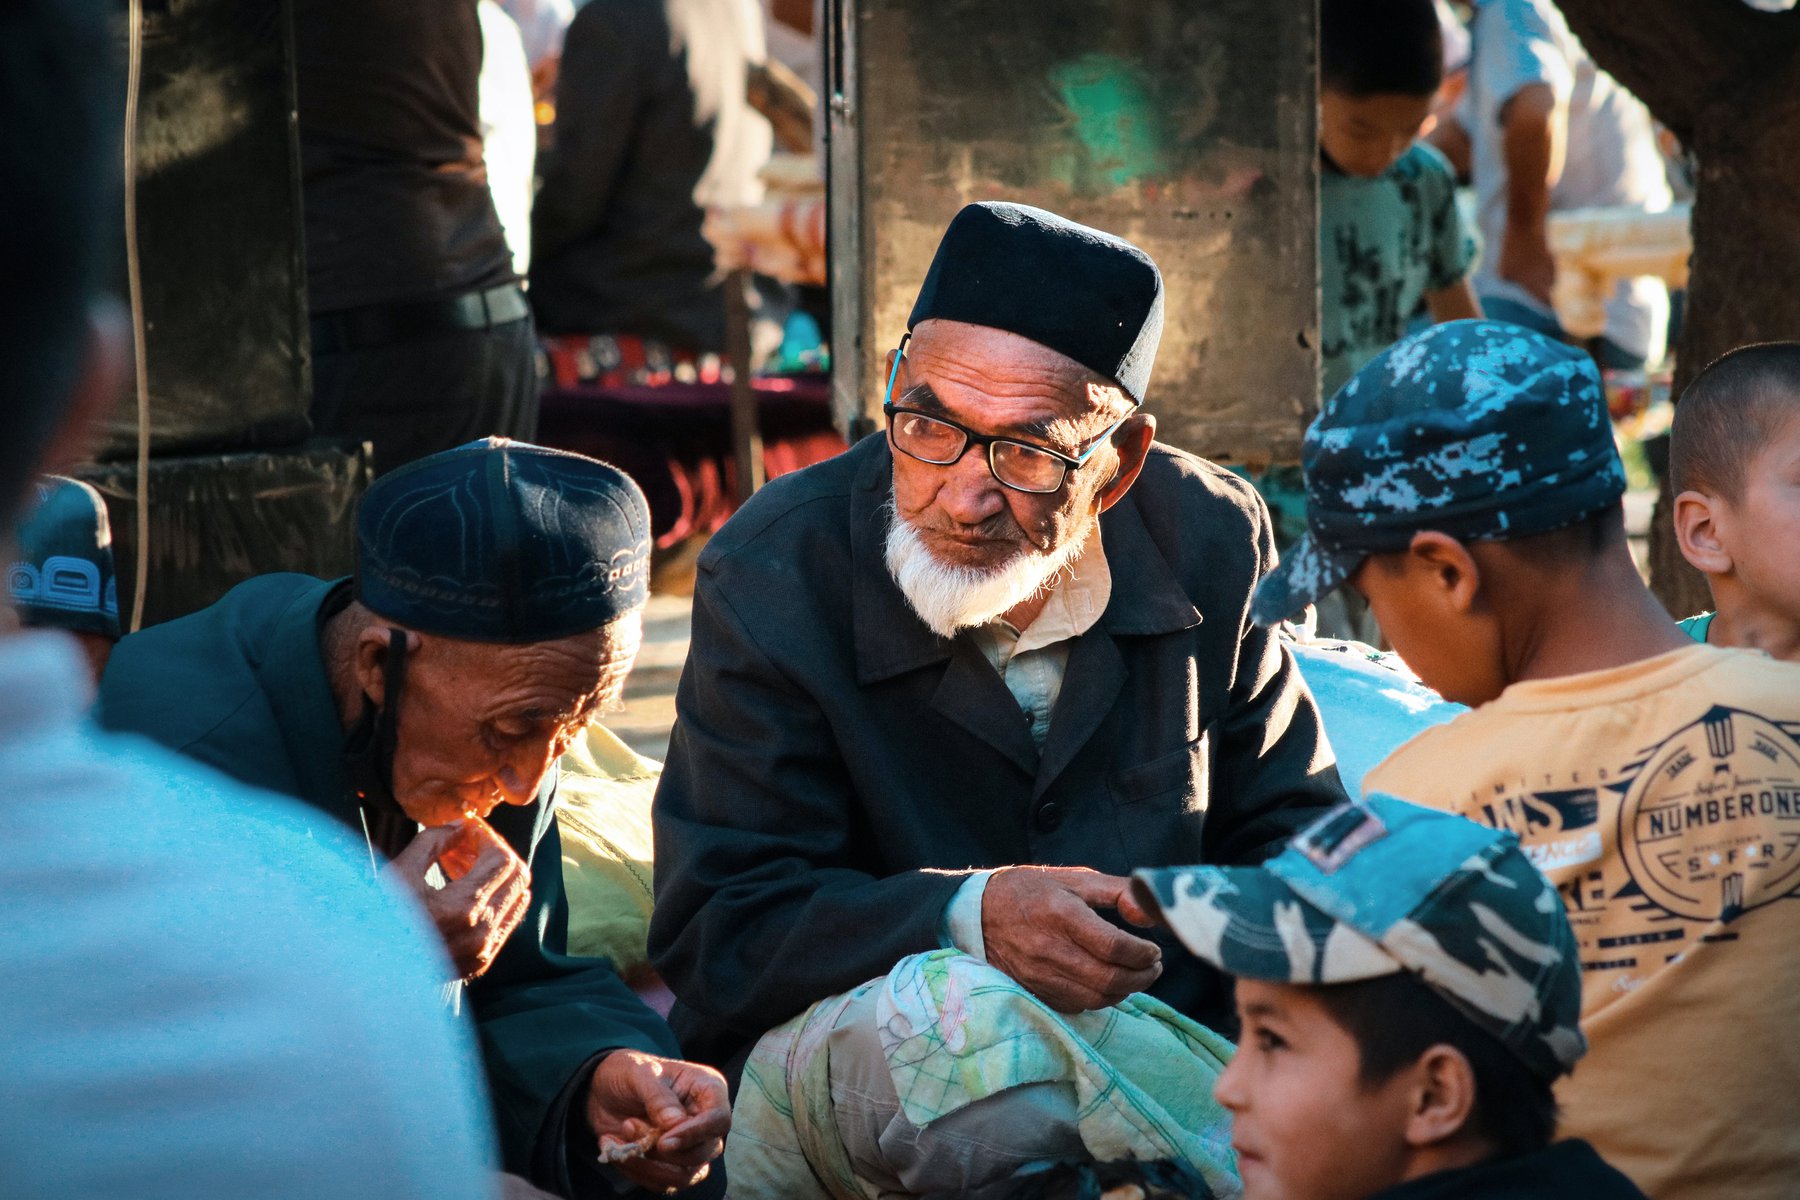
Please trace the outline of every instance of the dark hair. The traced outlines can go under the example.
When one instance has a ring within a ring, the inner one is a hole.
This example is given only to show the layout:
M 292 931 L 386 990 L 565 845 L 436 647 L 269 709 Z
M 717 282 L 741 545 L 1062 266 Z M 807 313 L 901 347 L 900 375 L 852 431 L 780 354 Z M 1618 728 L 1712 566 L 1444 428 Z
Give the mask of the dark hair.
M 1670 472 L 1673 491 L 1702 490 L 1736 501 L 1741 496 L 1751 459 L 1793 418 L 1800 415 L 1800 342 L 1770 342 L 1738 348 L 1713 361 L 1689 384 L 1676 405 L 1670 437 Z
M 1505 539 L 1508 547 L 1528 560 L 1554 566 L 1581 566 L 1597 558 L 1612 545 L 1624 541 L 1626 536 L 1622 499 L 1572 524 L 1554 530 Z
M 1333 1019 L 1354 1039 L 1359 1049 L 1359 1079 L 1365 1088 L 1374 1088 L 1417 1060 L 1434 1045 L 1449 1045 L 1470 1061 L 1477 1092 L 1467 1128 L 1493 1144 L 1499 1157 L 1508 1157 L 1544 1148 L 1554 1139 L 1558 1113 L 1551 1082 L 1536 1076 L 1526 1063 L 1413 973 L 1401 973 L 1358 982 L 1322 986 L 1312 989 Z
M 1321 88 L 1357 97 L 1379 95 L 1432 96 L 1441 84 L 1444 71 L 1442 32 L 1433 0 L 1319 0 L 1319 56 Z
M 1570 525 L 1544 532 L 1499 539 L 1511 552 L 1527 562 L 1557 569 L 1582 567 L 1600 557 L 1603 552 L 1626 539 L 1623 502 L 1619 501 Z M 1400 550 L 1369 555 L 1389 575 L 1400 574 L 1406 550 Z M 1427 522 L 1421 530 L 1432 528 Z M 1465 546 L 1474 543 L 1464 539 Z
M 120 169 L 118 151 L 124 108 L 118 68 L 119 46 L 106 21 L 111 7 L 97 0 L 10 0 L 0 7 L 0 189 L 6 218 L 0 222 L 0 457 L 0 519 L 11 518 L 42 453 L 63 418 L 84 359 L 87 313 L 118 243 L 115 214 Z

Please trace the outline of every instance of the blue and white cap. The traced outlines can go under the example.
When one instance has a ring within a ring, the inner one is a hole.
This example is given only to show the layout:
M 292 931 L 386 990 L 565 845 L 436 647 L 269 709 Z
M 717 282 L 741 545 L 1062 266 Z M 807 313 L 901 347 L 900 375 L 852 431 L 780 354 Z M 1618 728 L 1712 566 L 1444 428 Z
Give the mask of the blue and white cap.
M 1252 614 L 1260 625 L 1278 624 L 1343 584 L 1370 554 L 1404 550 L 1415 533 L 1429 528 L 1467 541 L 1527 536 L 1575 524 L 1619 502 L 1626 484 L 1597 368 L 1585 352 L 1514 325 L 1488 319 L 1438 324 L 1393 345 L 1366 365 L 1328 400 L 1305 434 L 1303 450 L 1308 532 L 1257 587 Z
M 1338 806 L 1300 834 L 1281 854 L 1257 868 L 1188 867 L 1137 871 L 1136 890 L 1195 955 L 1232 975 L 1299 985 L 1346 983 L 1410 971 L 1482 1028 L 1491 1033 L 1544 1080 L 1567 1073 L 1587 1049 L 1580 1027 L 1581 981 L 1577 947 L 1559 894 L 1520 851 L 1516 835 L 1382 795 Z

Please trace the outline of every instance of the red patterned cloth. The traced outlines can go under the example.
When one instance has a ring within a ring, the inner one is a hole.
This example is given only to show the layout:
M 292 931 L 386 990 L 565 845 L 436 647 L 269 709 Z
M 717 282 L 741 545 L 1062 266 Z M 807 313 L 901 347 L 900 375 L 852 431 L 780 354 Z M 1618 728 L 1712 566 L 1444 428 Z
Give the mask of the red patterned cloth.
M 658 386 L 549 386 L 542 397 L 539 438 L 543 444 L 581 452 L 611 463 L 630 474 L 647 493 L 657 549 L 667 549 L 688 538 L 713 533 L 735 510 L 735 466 L 730 437 L 730 386 L 722 381 Z M 831 423 L 828 377 L 821 374 L 761 378 L 754 381 L 767 477 L 773 478 L 841 453 L 847 445 Z
M 592 335 L 540 335 L 539 377 L 546 388 L 582 388 L 657 387 L 672 384 L 717 384 L 730 379 L 723 357 L 710 353 L 700 353 L 630 334 Z

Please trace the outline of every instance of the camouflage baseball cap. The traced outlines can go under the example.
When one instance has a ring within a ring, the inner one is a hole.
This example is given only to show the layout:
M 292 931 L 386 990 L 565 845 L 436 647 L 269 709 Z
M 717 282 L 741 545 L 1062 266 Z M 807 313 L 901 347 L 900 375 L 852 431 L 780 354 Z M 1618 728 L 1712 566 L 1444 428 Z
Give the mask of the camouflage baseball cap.
M 1587 1048 L 1580 1028 L 1581 978 L 1576 944 L 1559 895 L 1519 849 L 1517 836 L 1455 816 L 1379 795 L 1344 803 L 1295 837 L 1288 849 L 1258 868 L 1192 867 L 1136 871 L 1134 888 L 1195 955 L 1233 975 L 1301 985 L 1344 983 L 1411 971 L 1546 1080 L 1568 1072 Z
M 1257 588 L 1252 614 L 1259 624 L 1276 625 L 1341 585 L 1369 554 L 1404 550 L 1418 530 L 1432 529 L 1466 541 L 1523 536 L 1572 525 L 1615 504 L 1625 491 L 1625 473 L 1615 445 L 1599 373 L 1586 352 L 1499 320 L 1465 320 L 1440 324 L 1398 342 L 1369 362 L 1328 401 L 1306 432 L 1303 449 L 1308 531 Z

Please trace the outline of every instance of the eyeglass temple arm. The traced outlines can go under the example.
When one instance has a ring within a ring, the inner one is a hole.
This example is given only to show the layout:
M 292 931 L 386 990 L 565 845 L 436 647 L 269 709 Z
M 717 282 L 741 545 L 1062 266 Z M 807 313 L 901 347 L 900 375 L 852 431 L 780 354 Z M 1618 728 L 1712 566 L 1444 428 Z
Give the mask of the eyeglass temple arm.
M 884 408 L 892 403 L 892 393 L 897 377 L 898 369 L 905 356 L 905 350 L 910 338 L 910 331 L 903 335 L 895 351 L 893 363 L 885 390 L 883 404 Z

